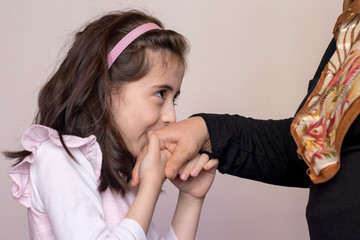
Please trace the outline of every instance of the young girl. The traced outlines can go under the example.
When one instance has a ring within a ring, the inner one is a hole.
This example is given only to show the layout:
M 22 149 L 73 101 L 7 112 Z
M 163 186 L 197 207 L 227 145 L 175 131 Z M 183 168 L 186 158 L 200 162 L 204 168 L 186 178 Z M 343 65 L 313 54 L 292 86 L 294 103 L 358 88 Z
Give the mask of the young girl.
M 163 30 L 163 25 L 156 19 L 138 11 L 130 11 L 119 13 L 111 13 L 91 23 L 78 33 L 67 55 L 59 68 L 41 90 L 38 99 L 38 111 L 35 124 L 28 129 L 22 137 L 23 151 L 6 153 L 7 157 L 18 158 L 18 163 L 10 170 L 10 175 L 14 182 L 12 193 L 15 199 L 28 208 L 28 214 L 31 239 L 77 239 L 159 239 L 151 223 L 152 216 L 164 179 L 164 166 L 169 153 L 165 151 L 160 151 L 159 138 L 150 132 L 175 122 L 174 101 L 179 94 L 185 67 L 185 57 L 188 47 L 185 38 L 172 30 Z M 165 239 L 194 239 L 202 205 L 205 196 L 214 178 L 217 161 L 208 159 L 206 155 L 199 155 L 188 164 L 209 164 L 213 167 L 184 183 L 178 180 L 172 181 L 179 189 L 179 197 L 171 225 Z M 140 186 L 133 189 L 130 184 L 132 170 L 137 157 L 143 159 L 139 168 Z

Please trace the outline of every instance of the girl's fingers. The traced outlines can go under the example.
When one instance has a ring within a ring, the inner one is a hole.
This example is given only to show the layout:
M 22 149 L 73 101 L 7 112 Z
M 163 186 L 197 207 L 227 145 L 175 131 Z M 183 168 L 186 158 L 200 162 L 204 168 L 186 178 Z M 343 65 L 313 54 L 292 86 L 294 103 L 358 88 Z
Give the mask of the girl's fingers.
M 205 171 L 215 168 L 217 168 L 219 162 L 218 159 L 210 159 L 206 164 L 205 162 L 204 169 L 205 170 L 207 170 Z
M 132 171 L 132 173 L 131 186 L 135 187 L 139 185 L 140 181 L 139 176 L 139 167 L 140 163 L 136 162 L 136 163 Z
M 132 176 L 131 185 L 134 187 L 139 185 L 140 184 L 139 169 L 140 165 L 142 161 L 142 160 L 147 152 L 147 147 L 148 146 L 144 147 L 137 158 L 135 165 L 132 171 Z
M 190 174 L 192 177 L 196 177 L 200 172 L 203 168 L 205 164 L 209 161 L 209 156 L 206 154 L 201 154 L 197 161 L 196 162 L 196 163 L 191 170 Z
M 148 134 L 148 139 L 149 141 L 147 150 L 147 154 L 154 154 L 159 155 L 160 153 L 160 141 L 157 135 L 155 134 Z
M 191 160 L 188 161 L 183 167 L 184 169 L 180 175 L 181 180 L 186 181 L 190 175 L 190 171 L 192 170 L 196 163 L 199 158 L 199 155 L 196 156 L 196 157 Z
M 131 185 L 135 187 L 139 185 L 140 183 L 140 177 L 139 173 L 141 164 L 144 159 L 144 158 L 149 157 L 153 159 L 160 159 L 160 142 L 158 136 L 155 134 L 148 134 L 148 145 L 144 147 L 144 149 L 140 152 L 138 156 L 134 167 L 132 171 L 132 176 Z
M 207 154 L 200 154 L 202 155 L 198 155 L 193 159 L 187 162 L 181 169 L 180 173 L 180 178 L 184 181 L 186 181 L 187 180 L 189 176 L 195 177 L 200 173 L 204 166 L 209 160 L 209 158 Z
M 187 164 L 187 163 L 183 165 L 180 169 L 178 173 L 180 176 L 182 174 L 185 169 L 185 168 Z
M 169 159 L 166 166 L 165 171 L 166 178 L 173 179 L 176 177 L 177 173 L 182 166 L 187 163 L 187 159 L 191 158 L 191 151 L 189 151 L 189 149 L 188 144 L 184 143 L 184 141 L 179 141 L 175 144 L 173 144 L 165 147 L 174 148 L 169 150 L 173 153 L 172 154 Z

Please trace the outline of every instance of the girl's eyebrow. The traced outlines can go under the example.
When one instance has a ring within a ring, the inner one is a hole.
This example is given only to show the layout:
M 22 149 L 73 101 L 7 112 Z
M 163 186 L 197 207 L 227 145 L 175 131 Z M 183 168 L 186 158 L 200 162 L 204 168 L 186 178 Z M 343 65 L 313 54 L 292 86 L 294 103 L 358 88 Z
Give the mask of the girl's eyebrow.
M 170 87 L 172 86 L 165 84 L 161 84 L 163 85 L 159 85 L 153 86 L 153 88 L 162 89 L 166 89 L 170 91 L 174 91 L 173 87 Z M 179 95 L 180 93 L 180 91 L 178 91 L 177 90 L 176 95 Z

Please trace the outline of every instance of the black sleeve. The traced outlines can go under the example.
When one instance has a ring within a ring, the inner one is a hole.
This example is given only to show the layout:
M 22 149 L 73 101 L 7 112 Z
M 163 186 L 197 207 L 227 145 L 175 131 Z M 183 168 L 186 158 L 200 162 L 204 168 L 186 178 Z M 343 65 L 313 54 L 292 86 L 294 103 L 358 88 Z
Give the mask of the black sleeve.
M 208 128 L 214 158 L 219 158 L 219 164 L 218 169 L 221 173 L 225 173 L 236 176 L 272 184 L 285 186 L 308 187 L 310 180 L 306 173 L 307 167 L 304 161 L 298 158 L 296 145 L 290 133 L 290 126 L 293 119 L 273 120 L 258 120 L 237 115 L 200 114 L 196 114 L 205 120 Z
M 308 187 L 310 183 L 310 180 L 306 173 L 308 168 L 305 162 L 298 157 L 296 143 L 291 135 L 290 128 L 293 118 L 278 120 L 258 120 L 237 115 L 197 114 L 205 120 L 209 131 L 213 154 L 215 158 L 219 158 L 219 165 L 218 170 L 223 173 L 245 178 L 283 186 Z M 336 40 L 332 39 L 323 56 L 313 79 L 309 82 L 307 94 L 299 108 L 300 109 L 316 85 L 324 68 L 332 56 L 336 49 Z

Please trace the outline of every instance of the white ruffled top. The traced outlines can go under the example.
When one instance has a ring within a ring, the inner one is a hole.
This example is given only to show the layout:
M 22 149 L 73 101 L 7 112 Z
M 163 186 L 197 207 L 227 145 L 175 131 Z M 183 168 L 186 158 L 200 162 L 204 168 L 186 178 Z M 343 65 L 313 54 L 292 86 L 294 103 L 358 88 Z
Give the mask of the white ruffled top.
M 12 194 L 14 198 L 28 209 L 28 216 L 31 239 L 56 239 L 60 240 L 103 239 L 160 239 L 152 223 L 147 235 L 136 221 L 125 216 L 136 195 L 136 189 L 133 189 L 124 197 L 108 189 L 102 193 L 97 190 L 102 164 L 102 153 L 95 136 L 84 138 L 67 135 L 63 136 L 64 142 L 77 161 L 76 162 L 67 154 L 60 141 L 57 131 L 41 125 L 33 125 L 25 133 L 22 138 L 22 146 L 32 154 L 10 170 L 9 174 L 13 181 Z M 177 239 L 170 225 L 165 239 Z

